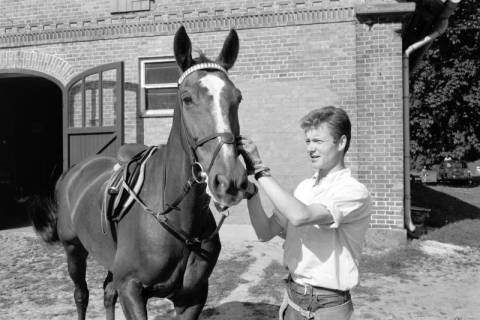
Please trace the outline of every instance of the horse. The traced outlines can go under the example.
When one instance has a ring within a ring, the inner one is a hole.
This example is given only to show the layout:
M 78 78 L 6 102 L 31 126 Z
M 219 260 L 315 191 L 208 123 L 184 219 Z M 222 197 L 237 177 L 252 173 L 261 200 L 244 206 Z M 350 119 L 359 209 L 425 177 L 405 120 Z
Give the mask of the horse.
M 74 299 L 79 320 L 85 319 L 89 296 L 86 280 L 86 259 L 89 254 L 108 270 L 103 286 L 106 320 L 114 320 L 114 309 L 118 298 L 126 319 L 147 320 L 147 300 L 152 297 L 167 298 L 173 302 L 177 319 L 197 319 L 205 304 L 208 293 L 208 279 L 217 261 L 221 247 L 217 225 L 209 205 L 211 198 L 220 211 L 237 204 L 245 197 L 248 180 L 235 143 L 240 135 L 238 116 L 241 93 L 229 78 L 227 72 L 235 63 L 239 49 L 239 40 L 235 29 L 230 30 L 217 59 L 212 61 L 201 52 L 199 57 L 192 58 L 192 43 L 185 29 L 182 25 L 174 35 L 174 54 L 176 62 L 183 73 L 179 80 L 177 105 L 174 110 L 172 127 L 166 145 L 152 149 L 144 166 L 144 181 L 140 190 L 127 189 L 134 199 L 122 216 L 102 227 L 102 208 L 104 209 L 106 192 L 118 162 L 118 158 L 98 155 L 91 157 L 73 166 L 57 180 L 53 198 L 44 202 L 31 215 L 35 231 L 48 243 L 61 243 L 65 249 L 69 274 L 74 284 Z M 132 150 L 145 151 L 142 145 L 121 147 L 121 158 L 131 158 Z

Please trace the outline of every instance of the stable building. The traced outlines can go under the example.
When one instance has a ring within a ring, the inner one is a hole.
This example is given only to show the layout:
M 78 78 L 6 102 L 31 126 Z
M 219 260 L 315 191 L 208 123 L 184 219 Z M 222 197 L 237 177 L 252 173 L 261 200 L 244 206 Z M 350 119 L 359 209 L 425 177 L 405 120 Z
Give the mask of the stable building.
M 0 6 L 0 177 L 3 187 L 11 186 L 15 197 L 35 193 L 44 193 L 61 172 L 89 155 L 100 153 L 113 155 L 122 143 L 165 144 L 169 133 L 176 96 L 176 84 L 179 74 L 173 55 L 173 35 L 181 24 L 185 26 L 193 44 L 211 58 L 216 58 L 229 28 L 236 28 L 240 38 L 240 54 L 229 75 L 244 97 L 239 113 L 242 134 L 252 137 L 278 180 L 292 190 L 300 180 L 313 174 L 306 159 L 303 133 L 298 125 L 299 118 L 312 109 L 327 105 L 335 105 L 346 109 L 352 120 L 352 141 L 347 160 L 355 176 L 368 186 L 374 200 L 369 239 L 380 238 L 392 245 L 405 240 L 404 217 L 404 169 L 402 89 L 402 28 L 415 9 L 415 3 L 388 1 L 336 0 L 211 1 L 88 0 L 78 1 L 3 0 Z M 245 220 L 246 212 L 243 203 L 232 210 L 231 221 Z

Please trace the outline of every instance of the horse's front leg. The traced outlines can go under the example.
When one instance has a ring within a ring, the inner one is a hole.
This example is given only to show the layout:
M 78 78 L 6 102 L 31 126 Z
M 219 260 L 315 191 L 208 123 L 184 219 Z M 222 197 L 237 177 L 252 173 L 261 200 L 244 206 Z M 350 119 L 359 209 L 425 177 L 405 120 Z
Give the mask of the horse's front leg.
M 147 299 L 144 293 L 144 289 L 142 285 L 139 281 L 132 279 L 127 279 L 119 284 L 117 290 L 121 305 L 124 313 L 127 320 L 147 320 L 147 312 L 146 307 Z
M 104 305 L 106 312 L 106 320 L 115 320 L 115 306 L 117 299 L 118 296 L 117 291 L 114 287 L 112 280 L 113 280 L 113 275 L 109 270 L 108 273 L 103 285 L 104 293 Z
M 188 294 L 181 294 L 173 299 L 172 298 L 176 312 L 176 319 L 181 320 L 197 320 L 206 302 L 208 294 L 208 280 L 204 283 L 193 291 Z

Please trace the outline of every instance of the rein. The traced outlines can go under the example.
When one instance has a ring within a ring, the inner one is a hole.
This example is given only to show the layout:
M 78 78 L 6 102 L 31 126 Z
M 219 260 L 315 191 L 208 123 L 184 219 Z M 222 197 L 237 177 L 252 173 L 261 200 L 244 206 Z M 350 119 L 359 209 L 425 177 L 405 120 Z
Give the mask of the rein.
M 183 231 L 172 225 L 165 215 L 173 210 L 181 210 L 177 207 L 184 199 L 195 184 L 206 184 L 209 173 L 215 161 L 217 156 L 224 144 L 235 144 L 235 136 L 229 132 L 222 132 L 212 134 L 200 139 L 194 138 L 190 133 L 185 123 L 182 108 L 182 102 L 179 94 L 177 92 L 177 96 L 181 121 L 182 138 L 186 138 L 187 143 L 191 150 L 184 150 L 190 155 L 192 170 L 191 176 L 186 182 L 181 193 L 171 204 L 167 204 L 167 208 L 162 211 L 154 211 L 143 201 L 139 197 L 137 193 L 123 180 L 122 186 L 145 211 L 151 215 L 169 232 L 175 237 L 184 243 L 187 247 L 192 248 L 198 247 L 203 240 L 196 237 L 190 237 Z M 209 165 L 206 171 L 203 168 L 199 161 L 196 153 L 197 149 L 206 143 L 219 137 L 220 142 L 214 151 Z M 197 70 L 210 69 L 218 70 L 227 74 L 227 70 L 215 63 L 201 63 L 187 69 L 181 76 L 177 82 L 179 87 L 187 76 Z M 216 228 L 210 236 L 204 240 L 211 240 L 217 235 L 225 219 L 229 214 L 229 210 L 220 213 L 222 216 Z

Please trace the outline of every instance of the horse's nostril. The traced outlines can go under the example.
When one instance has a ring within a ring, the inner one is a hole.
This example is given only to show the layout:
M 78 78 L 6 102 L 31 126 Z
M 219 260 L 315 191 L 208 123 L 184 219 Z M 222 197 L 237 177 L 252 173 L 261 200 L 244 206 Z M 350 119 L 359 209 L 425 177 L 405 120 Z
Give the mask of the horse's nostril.
M 242 179 L 240 184 L 239 187 L 240 190 L 246 190 L 248 186 L 248 180 L 246 179 Z

